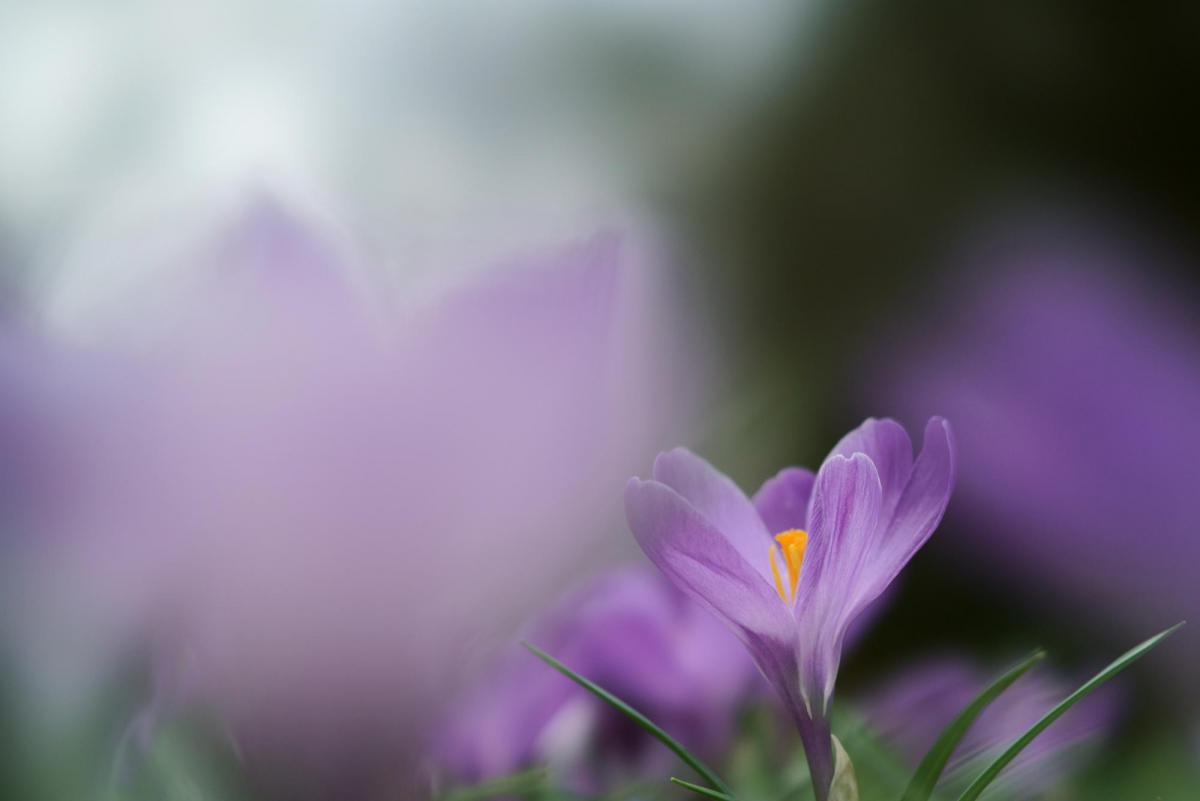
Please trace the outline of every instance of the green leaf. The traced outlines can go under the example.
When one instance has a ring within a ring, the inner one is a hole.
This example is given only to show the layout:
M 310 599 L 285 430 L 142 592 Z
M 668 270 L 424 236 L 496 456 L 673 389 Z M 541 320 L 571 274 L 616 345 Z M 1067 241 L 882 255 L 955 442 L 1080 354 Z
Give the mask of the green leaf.
M 1124 654 L 1062 701 L 1021 736 L 982 773 L 972 783 L 959 797 L 959 801 L 975 801 L 1007 765 L 1042 732 L 1080 700 L 1101 685 L 1122 671 L 1158 645 L 1182 626 L 1181 622 L 1142 643 Z
M 715 799 L 719 801 L 734 801 L 733 797 L 724 793 L 674 777 L 670 777 L 670 782 L 705 797 Z
M 601 687 L 576 673 L 556 659 L 528 642 L 521 643 L 536 656 L 567 677 L 632 720 L 649 734 L 657 739 L 724 795 L 732 797 L 730 789 L 717 774 L 647 717 Z
M 984 710 L 998 697 L 1022 676 L 1045 657 L 1045 651 L 1038 650 L 1010 669 L 981 692 L 968 706 L 963 709 L 943 731 L 919 765 L 903 796 L 901 801 L 928 801 L 949 760 L 970 727 Z
M 543 767 L 536 767 L 521 772 L 488 780 L 478 784 L 454 790 L 441 797 L 441 801 L 480 801 L 501 796 L 525 794 L 542 789 L 548 775 L 547 770 Z

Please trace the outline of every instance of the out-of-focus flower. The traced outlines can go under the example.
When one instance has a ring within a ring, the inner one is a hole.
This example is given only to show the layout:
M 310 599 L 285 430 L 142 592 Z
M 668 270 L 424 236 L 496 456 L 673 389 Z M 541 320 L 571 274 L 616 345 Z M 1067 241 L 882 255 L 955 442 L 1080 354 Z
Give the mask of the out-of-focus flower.
M 791 467 L 764 484 L 752 503 L 731 480 L 685 449 L 660 454 L 654 463 L 652 480 L 631 479 L 625 496 L 629 526 L 647 555 L 678 586 L 710 608 L 734 630 L 785 703 L 801 734 L 819 800 L 828 794 L 834 765 L 829 725 L 829 706 L 846 634 L 855 620 L 887 587 L 940 523 L 954 482 L 954 447 L 948 423 L 935 417 L 926 426 L 924 447 L 915 461 L 907 432 L 892 420 L 869 420 L 838 443 L 817 473 Z
M 26 505 L 26 497 L 31 491 L 36 492 L 37 481 L 32 479 L 45 471 L 40 457 L 41 443 L 37 431 L 39 427 L 39 389 L 26 375 L 31 368 L 30 355 L 19 340 L 12 339 L 8 331 L 0 329 L 0 543 L 4 538 L 6 533 L 16 526 Z
M 1057 610 L 1096 635 L 1124 639 L 1200 614 L 1200 588 L 1194 567 L 1200 557 L 1200 505 L 1195 466 L 1200 447 L 1200 333 L 1194 311 L 1141 267 L 1164 260 L 1113 238 L 1075 229 L 1007 231 L 968 257 L 967 279 L 942 302 L 936 324 L 907 331 L 900 345 L 883 347 L 865 395 L 914 416 L 933 408 L 952 416 L 961 441 L 963 472 L 955 516 L 965 535 L 946 542 L 965 566 L 972 564 L 1017 591 L 1012 597 L 1037 600 L 1039 611 Z M 1162 661 L 1190 690 L 1200 658 L 1200 639 L 1191 636 L 1168 645 L 1177 658 Z
M 868 695 L 861 705 L 868 723 L 883 741 L 894 747 L 913 767 L 923 758 L 941 732 L 994 678 L 985 670 L 963 658 L 943 657 L 911 666 Z M 1037 797 L 1079 764 L 1089 746 L 1094 746 L 1116 721 L 1119 703 L 1111 685 L 1086 696 L 1032 742 L 1002 773 L 993 793 L 1024 800 Z M 1023 677 L 985 710 L 967 732 L 947 766 L 944 781 L 948 786 L 967 783 L 1006 747 L 1074 689 L 1059 677 L 1035 671 Z
M 673 396 L 665 381 L 683 362 L 662 363 L 655 350 L 670 337 L 669 313 L 648 294 L 650 263 L 611 236 L 519 263 L 430 303 L 394 304 L 329 240 L 267 204 L 216 245 L 200 251 L 163 291 L 134 295 L 88 332 L 90 358 L 104 384 L 118 384 L 117 401 L 81 411 L 95 435 L 69 454 L 82 477 L 70 496 L 55 499 L 70 512 L 26 543 L 23 596 L 12 621 L 40 643 L 76 645 L 80 630 L 120 650 L 147 640 L 162 669 L 186 674 L 190 695 L 216 704 L 249 754 L 259 744 L 318 745 L 320 758 L 386 753 L 391 765 L 458 677 L 455 666 L 490 648 L 569 575 L 618 551 L 604 540 L 620 523 L 611 488 L 664 437 Z M 46 645 L 50 662 L 86 664 Z
M 720 754 L 735 728 L 735 712 L 757 678 L 752 662 L 725 626 L 655 573 L 631 567 L 603 575 L 570 595 L 530 625 L 526 638 L 648 715 L 689 748 L 706 755 Z M 568 783 L 583 789 L 604 786 L 606 777 L 644 775 L 666 768 L 672 756 L 631 722 L 523 650 L 514 649 L 456 704 L 435 746 L 437 762 L 460 780 L 477 780 L 506 774 L 534 764 L 548 764 Z

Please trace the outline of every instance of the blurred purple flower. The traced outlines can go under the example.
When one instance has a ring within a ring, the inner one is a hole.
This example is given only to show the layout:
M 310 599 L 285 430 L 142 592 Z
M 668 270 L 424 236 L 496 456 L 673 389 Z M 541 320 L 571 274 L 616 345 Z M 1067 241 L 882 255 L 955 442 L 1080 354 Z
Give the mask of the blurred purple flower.
M 20 335 L 0 327 L 0 541 L 22 524 L 26 512 L 35 502 L 31 496 L 39 493 L 43 483 L 51 480 L 43 454 L 52 449 L 42 410 L 42 397 L 47 389 L 33 375 L 37 357 Z
M 838 443 L 817 473 L 791 467 L 764 484 L 752 503 L 734 483 L 690 452 L 680 449 L 658 455 L 651 480 L 631 479 L 625 494 L 629 526 L 647 555 L 676 585 L 708 607 L 736 633 L 787 707 L 802 737 L 819 801 L 827 795 L 835 766 L 829 727 L 829 707 L 845 638 L 856 618 L 881 594 L 941 522 L 954 481 L 954 447 L 948 423 L 935 417 L 927 424 L 923 450 L 915 462 L 908 434 L 893 420 L 869 420 Z
M 732 737 L 737 709 L 756 681 L 754 665 L 727 628 L 654 572 L 629 568 L 604 574 L 565 598 L 530 626 L 525 637 L 648 715 L 688 747 L 706 755 L 719 755 Z M 628 720 L 520 648 L 512 651 L 455 705 L 435 744 L 436 762 L 458 779 L 472 781 L 503 775 L 536 764 L 548 764 L 567 784 L 584 791 L 604 788 L 609 778 L 656 775 L 668 769 L 673 756 Z
M 71 511 L 50 535 L 31 538 L 22 625 L 42 641 L 55 626 L 72 646 L 80 629 L 111 647 L 115 659 L 133 644 L 148 641 L 162 669 L 186 673 L 190 694 L 217 704 L 243 744 L 298 744 L 356 759 L 374 748 L 394 764 L 473 656 L 505 640 L 522 617 L 573 573 L 615 554 L 603 539 L 618 523 L 611 488 L 680 424 L 666 413 L 689 388 L 684 358 L 667 359 L 672 324 L 648 273 L 657 265 L 611 236 L 513 265 L 429 304 L 390 303 L 333 241 L 264 204 L 215 247 L 201 251 L 168 291 L 132 298 L 114 333 L 95 336 L 79 358 L 102 366 L 98 383 L 119 385 L 118 402 L 81 410 L 94 435 L 70 452 L 83 479 L 61 503 Z
M 868 695 L 861 705 L 862 713 L 875 733 L 915 767 L 951 720 L 969 704 L 996 676 L 962 658 L 944 657 L 910 666 Z M 1116 723 L 1119 702 L 1113 687 L 1107 686 L 1084 698 L 1039 736 L 1002 772 L 995 791 L 1021 800 L 1037 797 L 1079 764 L 1086 746 L 1093 746 Z M 1035 671 L 1024 676 L 981 714 L 966 734 L 948 764 L 943 781 L 949 785 L 966 784 L 995 757 L 1075 688 L 1057 676 Z
M 1040 603 L 1039 610 L 1057 610 L 1075 625 L 1090 625 L 1092 633 L 1126 640 L 1200 614 L 1200 586 L 1194 570 L 1200 555 L 1200 506 L 1195 464 L 1200 448 L 1200 331 L 1194 310 L 1179 293 L 1154 284 L 1141 265 L 1163 261 L 1111 240 L 1061 231 L 1009 233 L 972 256 L 967 279 L 925 321 L 878 354 L 878 368 L 870 374 L 868 397 L 914 416 L 932 408 L 953 416 L 962 447 L 961 487 L 954 515 L 965 535 L 946 544 L 1019 592 L 1013 596 Z M 1186 637 L 1168 645 L 1177 658 L 1158 661 L 1190 688 L 1200 657 L 1200 638 Z

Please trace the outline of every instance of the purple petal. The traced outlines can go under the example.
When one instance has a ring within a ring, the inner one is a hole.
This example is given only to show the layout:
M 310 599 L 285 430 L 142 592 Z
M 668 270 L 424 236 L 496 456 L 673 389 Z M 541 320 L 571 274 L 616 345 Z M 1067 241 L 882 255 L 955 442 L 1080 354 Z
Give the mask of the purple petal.
M 885 520 L 891 517 L 909 480 L 913 465 L 912 443 L 905 429 L 894 420 L 870 418 L 856 429 L 850 432 L 832 449 L 831 453 L 849 458 L 856 453 L 862 453 L 869 457 L 877 469 L 882 487 L 882 516 Z
M 859 451 L 870 457 L 880 474 L 883 493 L 879 523 L 865 557 L 870 566 L 857 581 L 857 593 L 850 601 L 854 615 L 881 594 L 928 539 L 944 514 L 954 482 L 954 445 L 949 425 L 943 418 L 935 417 L 928 422 L 922 451 L 916 462 L 912 462 L 910 441 L 900 426 L 891 420 L 868 421 L 854 434 L 862 434 L 857 443 L 871 451 Z M 908 464 L 903 483 L 896 487 L 895 482 Z M 839 447 L 852 439 L 848 436 Z
M 653 479 L 677 492 L 695 511 L 699 512 L 762 578 L 768 586 L 773 586 L 768 557 L 772 544 L 770 534 L 754 506 L 737 485 L 704 460 L 682 447 L 657 456 L 653 468 Z
M 773 588 L 742 557 L 729 541 L 710 521 L 673 489 L 659 482 L 632 479 L 626 488 L 625 503 L 628 523 L 637 541 L 650 560 L 680 588 L 709 608 L 737 632 L 751 632 L 789 640 L 793 620 Z
M 879 537 L 882 488 L 874 463 L 862 452 L 850 458 L 835 454 L 825 461 L 817 475 L 813 491 L 809 520 L 810 531 L 809 550 L 802 572 L 795 612 L 800 628 L 801 685 L 810 703 L 822 709 L 831 694 L 846 630 L 871 597 L 858 605 L 861 584 L 872 580 L 872 560 Z
M 791 529 L 807 529 L 808 507 L 815 479 L 814 475 L 811 471 L 799 468 L 786 468 L 764 483 L 753 499 L 753 503 L 769 532 L 777 533 Z
M 944 514 L 954 480 L 954 447 L 949 425 L 941 418 L 932 418 L 927 426 L 924 445 L 898 497 L 890 502 L 875 461 L 864 449 L 849 458 L 835 452 L 823 465 L 817 477 L 810 505 L 810 550 L 802 576 L 796 613 L 801 626 L 802 685 L 811 700 L 829 701 L 847 630 L 868 606 L 882 594 L 913 555 L 925 543 Z M 839 445 L 862 446 L 878 455 L 891 482 L 903 471 L 908 437 L 891 421 L 870 421 L 859 429 L 857 440 L 849 438 Z M 888 502 L 895 504 L 889 516 Z
M 809 550 L 804 565 L 800 594 L 811 593 L 813 597 L 804 599 L 818 604 L 830 600 L 834 594 L 829 591 L 847 587 L 859 576 L 862 565 L 877 537 L 882 488 L 877 469 L 871 459 L 861 452 L 851 457 L 835 455 L 826 460 L 816 478 L 811 501 Z
M 888 576 L 884 582 L 885 587 L 929 538 L 944 516 L 955 481 L 956 469 L 954 438 L 949 424 L 944 418 L 934 417 L 927 423 L 922 450 L 915 463 L 888 527 L 887 538 L 880 561 L 886 563 Z

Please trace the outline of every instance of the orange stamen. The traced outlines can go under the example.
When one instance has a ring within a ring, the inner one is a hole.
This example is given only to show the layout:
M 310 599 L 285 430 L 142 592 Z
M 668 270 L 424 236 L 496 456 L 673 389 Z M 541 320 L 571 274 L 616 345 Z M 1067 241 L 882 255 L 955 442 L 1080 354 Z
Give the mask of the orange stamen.
M 783 555 L 788 575 L 789 592 L 785 594 L 783 583 L 777 564 L 775 547 L 770 547 L 770 561 L 777 592 L 782 600 L 786 603 L 794 602 L 804 556 L 808 539 L 807 533 L 799 529 L 791 529 L 775 535 L 775 539 Z

